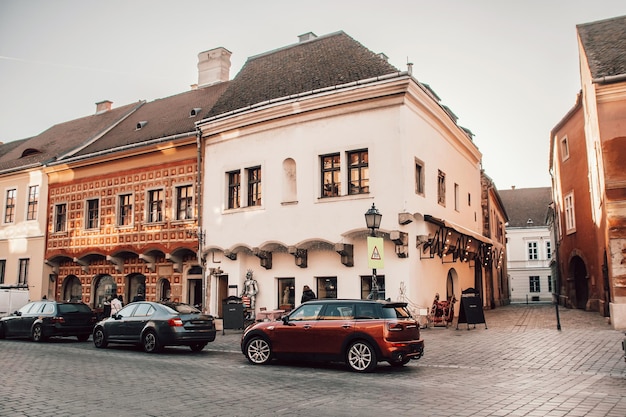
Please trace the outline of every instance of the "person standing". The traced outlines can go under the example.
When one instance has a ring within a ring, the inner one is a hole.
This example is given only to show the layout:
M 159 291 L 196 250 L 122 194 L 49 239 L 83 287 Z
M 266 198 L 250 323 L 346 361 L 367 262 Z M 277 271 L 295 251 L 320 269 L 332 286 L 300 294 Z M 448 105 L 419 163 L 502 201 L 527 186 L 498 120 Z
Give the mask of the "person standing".
M 303 293 L 301 298 L 301 302 L 303 303 L 317 298 L 314 292 L 312 291 L 308 285 L 304 285 L 303 289 Z
M 122 308 L 122 304 L 120 300 L 118 298 L 117 294 L 113 294 L 110 304 L 111 304 L 111 317 L 112 317 L 117 314 Z

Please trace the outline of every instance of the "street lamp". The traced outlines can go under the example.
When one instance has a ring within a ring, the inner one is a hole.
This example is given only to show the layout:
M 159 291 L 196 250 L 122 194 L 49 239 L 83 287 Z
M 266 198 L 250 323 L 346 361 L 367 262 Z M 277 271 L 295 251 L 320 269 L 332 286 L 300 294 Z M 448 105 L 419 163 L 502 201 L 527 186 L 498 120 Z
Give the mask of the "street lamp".
M 382 215 L 378 210 L 373 203 L 371 208 L 365 213 L 365 219 L 367 227 L 371 230 L 371 237 L 376 237 L 376 231 L 380 226 Z M 374 299 L 378 299 L 378 287 L 376 275 L 376 268 L 372 268 L 372 285 L 371 292 L 368 298 Z

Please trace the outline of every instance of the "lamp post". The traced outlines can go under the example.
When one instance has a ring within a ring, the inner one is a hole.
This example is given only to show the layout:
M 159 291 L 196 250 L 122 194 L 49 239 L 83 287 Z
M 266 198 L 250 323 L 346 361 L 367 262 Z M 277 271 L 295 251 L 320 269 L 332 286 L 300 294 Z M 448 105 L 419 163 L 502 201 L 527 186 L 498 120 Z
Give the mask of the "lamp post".
M 373 203 L 371 208 L 365 213 L 365 219 L 367 227 L 371 230 L 371 237 L 376 237 L 376 231 L 380 226 L 382 215 L 378 210 Z M 378 287 L 376 275 L 376 268 L 372 268 L 372 285 L 371 292 L 368 298 L 378 299 Z

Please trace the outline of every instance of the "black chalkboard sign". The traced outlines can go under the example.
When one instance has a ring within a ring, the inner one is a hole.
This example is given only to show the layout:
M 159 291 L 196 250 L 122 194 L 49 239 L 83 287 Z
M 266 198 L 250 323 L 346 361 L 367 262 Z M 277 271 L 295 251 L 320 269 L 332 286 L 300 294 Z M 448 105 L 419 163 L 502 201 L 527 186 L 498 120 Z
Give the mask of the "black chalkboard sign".
M 473 288 L 468 288 L 462 292 L 460 303 L 460 308 L 459 317 L 457 323 L 457 330 L 459 323 L 467 323 L 469 329 L 470 324 L 476 325 L 478 323 L 485 323 L 485 329 L 487 329 L 482 306 L 482 301 L 478 292 Z

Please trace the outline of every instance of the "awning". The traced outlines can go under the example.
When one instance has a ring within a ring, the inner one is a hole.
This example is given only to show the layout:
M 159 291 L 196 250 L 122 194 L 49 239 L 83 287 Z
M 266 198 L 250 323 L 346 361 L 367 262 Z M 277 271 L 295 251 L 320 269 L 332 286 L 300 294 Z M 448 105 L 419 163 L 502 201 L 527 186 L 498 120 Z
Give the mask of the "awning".
M 424 220 L 439 227 L 432 238 L 422 246 L 422 253 L 427 254 L 431 259 L 437 254 L 442 260 L 442 262 L 467 262 L 474 261 L 485 266 L 491 265 L 493 257 L 492 254 L 493 242 L 492 240 L 464 227 L 451 222 L 428 215 L 424 215 Z
M 424 215 L 424 220 L 431 223 L 444 227 L 453 229 L 462 234 L 473 237 L 475 239 L 487 244 L 493 245 L 494 243 L 492 240 L 464 227 L 449 221 L 442 219 L 437 218 L 430 215 Z

